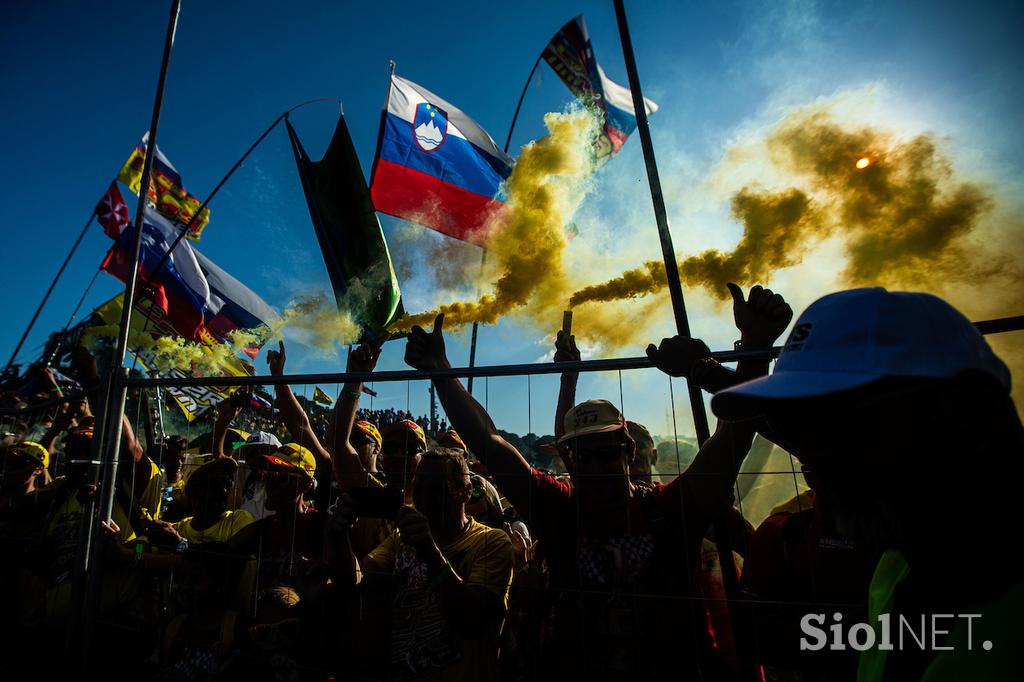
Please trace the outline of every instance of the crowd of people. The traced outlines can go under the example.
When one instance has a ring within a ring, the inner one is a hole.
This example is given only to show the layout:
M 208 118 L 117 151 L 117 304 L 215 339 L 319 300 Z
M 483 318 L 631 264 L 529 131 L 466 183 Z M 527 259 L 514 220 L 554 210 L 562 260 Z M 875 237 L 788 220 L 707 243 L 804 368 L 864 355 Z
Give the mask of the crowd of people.
M 410 411 L 391 408 L 381 409 L 372 409 L 360 408 L 357 412 L 357 419 L 373 423 L 380 428 L 387 427 L 401 421 L 411 421 L 417 424 L 428 435 L 433 436 L 448 430 L 447 421 L 443 418 L 431 418 L 425 415 L 414 417 Z
M 79 347 L 66 372 L 83 390 L 67 395 L 48 368 L 35 368 L 33 396 L 9 422 L 0 453 L 0 610 L 0 669 L 7 674 L 182 680 L 794 680 L 1016 679 L 1024 573 L 1001 549 L 1013 537 L 1024 430 L 1010 395 L 1010 373 L 970 322 L 938 297 L 876 289 L 839 292 L 816 301 L 796 321 L 772 374 L 767 354 L 750 354 L 732 370 L 717 363 L 701 340 L 674 336 L 646 349 L 654 367 L 709 391 L 717 425 L 684 472 L 669 482 L 651 476 L 657 453 L 649 431 L 601 396 L 577 396 L 577 374 L 563 372 L 553 425 L 563 475 L 540 470 L 502 436 L 486 409 L 455 378 L 434 378 L 433 386 L 450 426 L 400 411 L 360 408 L 363 385 L 347 382 L 327 416 L 311 414 L 286 383 L 275 384 L 278 422 L 232 448 L 229 435 L 243 420 L 243 400 L 220 403 L 207 453 L 190 454 L 184 437 L 140 438 L 124 418 L 111 490 L 95 481 L 99 373 L 93 356 Z M 737 476 L 757 433 L 796 457 L 810 490 L 780 504 L 756 529 L 745 520 L 735 493 Z M 746 293 L 730 284 L 740 350 L 766 351 L 790 325 L 794 313 L 780 294 L 756 285 Z M 414 326 L 406 343 L 405 362 L 421 372 L 449 368 L 441 315 L 430 330 Z M 932 626 L 930 646 L 855 646 L 868 631 L 883 643 L 881 615 Z M 352 351 L 346 370 L 373 373 L 384 338 Z M 579 360 L 574 337 L 557 333 L 554 362 Z M 269 373 L 285 377 L 284 343 L 266 353 Z M 934 623 L 942 614 L 974 614 L 970 618 Z

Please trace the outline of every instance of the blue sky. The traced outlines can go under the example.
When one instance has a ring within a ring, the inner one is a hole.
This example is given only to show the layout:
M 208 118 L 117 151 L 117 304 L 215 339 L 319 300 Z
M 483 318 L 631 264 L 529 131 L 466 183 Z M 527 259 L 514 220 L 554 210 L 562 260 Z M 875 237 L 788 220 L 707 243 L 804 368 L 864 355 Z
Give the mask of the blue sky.
M 728 198 L 707 196 L 703 183 L 719 169 L 727 149 L 769 125 L 790 108 L 846 92 L 874 92 L 873 122 L 909 132 L 933 131 L 947 142 L 960 167 L 1011 197 L 1021 186 L 1024 140 L 1018 129 L 1024 110 L 1020 3 L 762 2 L 681 3 L 647 0 L 626 3 L 645 92 L 662 106 L 651 121 L 677 247 L 681 251 L 735 243 L 739 230 L 728 222 Z M 400 73 L 459 105 L 502 143 L 528 70 L 551 35 L 577 12 L 585 15 L 597 56 L 610 78 L 627 83 L 611 2 L 528 2 L 506 3 L 202 2 L 184 0 L 168 83 L 158 143 L 181 172 L 187 188 L 201 199 L 275 116 L 301 100 L 339 97 L 365 170 L 371 163 L 390 58 Z M 9 2 L 0 9 L 0 74 L 7 94 L 0 103 L 0 180 L 4 189 L 6 262 L 0 277 L 8 323 L 0 333 L 0 353 L 9 354 L 83 223 L 149 122 L 167 12 L 167 3 Z M 302 290 L 327 289 L 327 281 L 283 127 L 273 133 L 211 204 L 212 220 L 198 248 L 278 307 Z M 624 224 L 620 238 L 596 245 L 596 253 L 658 255 L 648 247 L 657 240 L 637 136 L 599 176 L 579 219 L 582 226 Z M 491 380 L 489 390 L 501 427 L 549 432 L 556 382 L 540 378 Z M 110 244 L 97 226 L 85 240 L 28 340 L 22 358 L 36 352 L 49 332 L 61 328 Z M 479 364 L 533 362 L 546 353 L 542 331 L 505 322 L 481 332 Z M 425 232 L 410 239 L 407 226 L 385 216 L 385 231 L 416 272 L 405 288 L 406 308 L 414 311 L 442 302 L 416 249 L 434 247 L 445 238 Z M 511 151 L 543 133 L 542 116 L 569 104 L 570 94 L 545 65 L 526 97 Z M 650 422 L 655 433 L 671 433 L 667 381 L 648 372 L 624 379 L 625 411 Z M 338 107 L 320 103 L 297 112 L 292 119 L 310 155 L 319 156 L 332 134 Z M 692 293 L 693 329 L 716 347 L 728 346 L 735 336 L 728 312 Z M 798 308 L 826 291 L 830 281 L 811 266 L 790 275 Z M 381 403 L 425 412 L 426 383 L 381 388 Z M 340 371 L 341 361 L 292 344 L 291 372 Z M 618 376 L 585 377 L 580 397 L 618 394 Z M 118 282 L 102 274 L 86 303 L 96 305 L 118 292 Z M 454 364 L 465 364 L 469 345 L 456 338 L 449 343 Z M 402 368 L 401 348 L 388 346 L 381 367 Z M 671 332 L 667 304 L 663 323 L 651 328 L 652 340 Z M 690 433 L 685 403 L 677 405 L 679 430 Z M 452 252 L 465 256 L 473 247 L 451 244 Z M 615 354 L 641 355 L 641 345 Z

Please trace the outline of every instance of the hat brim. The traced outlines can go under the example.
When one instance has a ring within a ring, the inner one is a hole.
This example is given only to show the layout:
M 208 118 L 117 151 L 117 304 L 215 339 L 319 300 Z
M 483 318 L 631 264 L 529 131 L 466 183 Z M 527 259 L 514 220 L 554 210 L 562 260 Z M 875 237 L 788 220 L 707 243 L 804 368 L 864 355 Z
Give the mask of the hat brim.
M 601 433 L 611 432 L 625 429 L 625 424 L 619 424 L 586 427 L 578 429 L 564 435 L 556 441 L 559 444 L 583 436 Z
M 884 378 L 881 374 L 867 373 L 786 371 L 749 381 L 716 393 L 712 398 L 711 405 L 714 415 L 726 420 L 735 421 L 762 416 L 773 402 L 782 401 L 821 398 L 859 388 Z
M 204 480 L 216 474 L 221 470 L 234 476 L 238 468 L 237 462 L 230 458 L 224 458 L 216 459 L 203 464 L 192 472 L 184 486 L 186 493 Z
M 274 453 L 258 456 L 270 468 L 292 472 L 296 472 L 305 476 L 311 480 L 316 478 L 303 467 L 288 461 Z

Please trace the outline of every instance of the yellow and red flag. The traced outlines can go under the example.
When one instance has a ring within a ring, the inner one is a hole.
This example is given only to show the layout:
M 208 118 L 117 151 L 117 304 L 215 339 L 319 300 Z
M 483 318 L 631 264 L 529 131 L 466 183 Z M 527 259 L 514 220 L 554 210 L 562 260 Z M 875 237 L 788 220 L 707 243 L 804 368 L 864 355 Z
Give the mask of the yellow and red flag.
M 199 241 L 203 230 L 209 222 L 209 208 L 203 208 L 195 222 L 191 222 L 202 205 L 201 201 L 189 193 L 183 188 L 180 175 L 167 158 L 157 149 L 151 172 L 152 178 L 147 195 L 148 202 L 160 213 L 183 227 L 192 223 L 185 237 L 194 243 Z M 142 172 L 147 151 L 148 132 L 140 144 L 134 149 L 118 174 L 118 180 L 128 186 L 137 196 L 140 191 Z

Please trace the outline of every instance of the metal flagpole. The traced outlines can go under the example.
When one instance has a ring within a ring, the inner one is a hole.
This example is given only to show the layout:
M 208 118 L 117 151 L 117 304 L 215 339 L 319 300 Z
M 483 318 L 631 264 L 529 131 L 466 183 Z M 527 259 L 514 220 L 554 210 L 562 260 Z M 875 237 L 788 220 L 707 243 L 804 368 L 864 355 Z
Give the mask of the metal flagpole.
M 637 123 L 637 127 L 641 141 L 661 245 L 677 332 L 680 336 L 690 337 L 690 331 L 668 219 L 647 118 L 646 107 L 642 93 L 630 36 L 622 0 L 614 0 L 620 36 Z M 687 384 L 698 440 L 701 444 L 710 436 L 705 406 L 699 387 L 687 380 Z
M 94 446 L 93 452 L 101 453 L 102 479 L 99 518 L 110 521 L 117 482 L 119 450 L 127 387 L 124 382 L 127 378 L 124 363 L 137 280 L 137 273 L 142 240 L 143 219 L 155 153 L 147 153 L 143 166 L 137 210 L 135 216 L 135 240 L 130 269 L 127 278 L 117 343 L 103 391 L 103 405 L 98 442 Z M 89 570 L 84 613 L 88 622 L 83 631 L 83 665 L 88 668 L 92 639 L 95 628 L 91 627 L 97 614 L 101 582 L 98 561 L 103 543 L 94 541 L 95 535 L 88 534 L 83 559 L 88 562 Z M 180 10 L 180 0 L 172 0 L 170 10 L 160 70 L 151 119 L 149 143 L 155 151 L 168 68 Z M 95 512 L 90 502 L 88 512 L 83 508 L 82 523 L 91 526 Z
M 106 467 L 105 483 L 112 483 L 116 478 L 118 463 L 117 458 L 121 433 L 121 417 L 126 397 L 126 391 L 121 379 L 126 378 L 123 365 L 126 354 L 132 311 L 137 285 L 137 275 L 143 232 L 144 214 L 155 153 L 147 153 L 144 161 L 134 227 L 135 231 L 135 240 L 129 272 L 127 277 L 118 338 L 110 369 L 111 384 L 115 389 L 104 413 L 107 418 L 101 437 L 106 439 Z M 157 146 L 157 136 L 168 68 L 180 9 L 180 0 L 172 0 L 161 66 L 150 127 L 149 145 L 155 150 Z M 104 485 L 101 511 L 103 519 L 110 519 L 114 493 L 112 485 Z
M 637 121 L 663 254 L 667 280 L 678 334 L 689 337 L 690 333 L 680 279 L 652 142 L 649 129 L 645 102 L 643 96 L 624 7 L 623 0 L 614 0 L 617 21 L 635 114 Z M 732 544 L 725 516 L 713 520 L 713 529 L 727 598 L 730 606 L 738 595 L 738 579 L 733 558 Z M 709 426 L 701 388 L 688 378 L 686 382 L 698 441 L 702 445 L 709 437 Z
M 22 336 L 16 346 L 6 366 L 4 371 L 11 367 L 33 327 L 56 285 L 86 234 L 95 216 L 95 211 L 93 211 L 59 269 L 36 310 Z
M 229 178 L 240 168 L 246 159 L 256 148 L 276 127 L 284 119 L 292 112 L 307 105 L 324 101 L 340 101 L 334 98 L 318 98 L 300 103 L 280 114 L 235 163 L 209 194 L 194 213 L 188 223 L 182 227 L 179 233 L 148 276 L 144 279 L 143 286 L 147 286 L 158 274 L 169 259 L 174 250 L 191 230 L 192 226 Z M 145 311 L 145 320 L 141 333 L 145 332 L 152 321 L 152 307 L 147 307 Z M 139 358 L 135 357 L 136 364 Z M 149 156 L 147 147 L 147 157 Z
M 522 104 L 529 86 L 543 57 L 543 49 L 534 64 L 523 88 L 514 113 L 503 149 L 507 153 Z M 472 369 L 475 365 L 479 323 L 475 321 L 472 326 L 469 365 Z M 480 270 L 478 278 L 477 299 L 482 294 L 482 280 L 486 263 L 487 249 L 484 248 L 481 255 Z M 469 376 L 467 383 L 467 390 L 471 395 L 473 392 L 473 377 Z
M 72 312 L 67 322 L 62 329 L 58 337 L 58 341 L 54 346 L 54 353 L 45 359 L 45 365 L 50 366 L 54 361 L 56 352 L 60 347 L 63 342 L 64 337 L 70 328 L 102 270 L 98 268 L 91 279 L 80 298 L 78 303 Z

